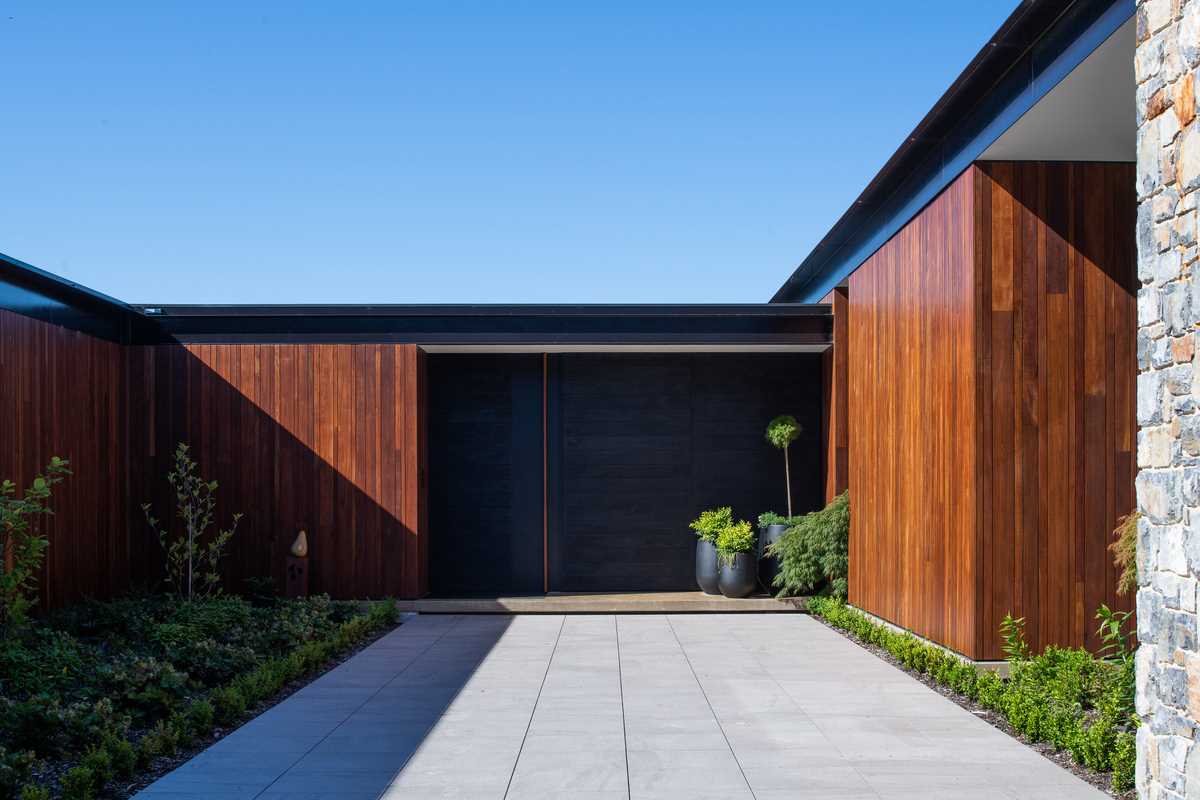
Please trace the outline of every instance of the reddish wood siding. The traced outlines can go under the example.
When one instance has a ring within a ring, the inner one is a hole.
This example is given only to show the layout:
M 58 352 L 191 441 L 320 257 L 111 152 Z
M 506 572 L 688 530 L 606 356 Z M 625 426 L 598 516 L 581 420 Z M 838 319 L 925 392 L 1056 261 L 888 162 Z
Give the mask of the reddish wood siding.
M 823 355 L 822 447 L 825 475 L 825 500 L 829 502 L 849 487 L 848 461 L 849 441 L 847 421 L 848 417 L 848 297 L 846 288 L 836 288 L 820 302 L 832 305 L 833 319 L 833 344 Z
M 218 517 L 223 521 L 235 510 L 245 514 L 229 557 L 229 579 L 235 583 L 247 577 L 273 576 L 282 586 L 284 557 L 298 529 L 309 531 L 311 590 L 339 597 L 420 596 L 427 592 L 427 551 L 424 537 L 423 354 L 413 345 L 358 345 L 174 345 L 130 348 L 130 379 L 136 391 L 130 434 L 130 452 L 139 496 L 165 509 L 169 489 L 164 480 L 176 442 L 188 441 L 204 475 L 220 481 Z
M 1132 598 L 1115 595 L 1116 573 L 1107 547 L 1118 517 L 1133 508 L 1136 335 L 1134 286 L 1135 254 L 1131 233 L 1136 211 L 1133 165 L 985 162 L 978 166 L 981 275 L 990 278 L 990 303 L 983 306 L 985 339 L 980 343 L 991 371 L 983 372 L 985 402 L 980 410 L 991 433 L 982 453 L 992 512 L 984 521 L 982 562 L 985 597 L 980 650 L 988 659 L 1001 657 L 995 632 L 1006 612 L 1027 618 L 1027 631 L 1032 642 L 1098 645 L 1094 613 L 1100 604 L 1132 609 Z
M 853 365 L 849 372 L 849 483 L 852 506 L 850 600 L 860 607 L 967 654 L 972 653 L 977 630 L 976 448 L 974 316 L 972 178 L 968 172 L 850 276 L 848 342 Z
M 1000 658 L 997 628 L 1005 613 L 1026 617 L 1031 642 L 1038 648 L 1050 643 L 1095 645 L 1093 614 L 1100 602 L 1128 609 L 1131 599 L 1118 597 L 1107 545 L 1117 517 L 1133 507 L 1134 377 L 1133 221 L 1132 165 L 1011 164 L 989 163 L 970 168 L 850 277 L 849 305 L 850 386 L 851 602 L 975 658 Z
M 0 309 L 0 479 L 11 479 L 21 492 L 52 456 L 68 457 L 74 474 L 55 489 L 51 506 L 55 514 L 42 521 L 51 543 L 40 583 L 43 604 L 58 606 L 88 596 L 103 597 L 127 588 L 132 564 L 142 557 L 136 548 L 131 549 L 127 529 L 125 453 L 124 356 L 120 345 Z

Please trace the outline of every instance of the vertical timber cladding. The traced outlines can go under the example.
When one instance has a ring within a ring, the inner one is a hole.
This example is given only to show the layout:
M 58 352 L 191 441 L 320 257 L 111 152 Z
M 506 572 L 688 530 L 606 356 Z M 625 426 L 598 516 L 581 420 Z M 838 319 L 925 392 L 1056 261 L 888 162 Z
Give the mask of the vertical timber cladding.
M 820 301 L 831 305 L 833 316 L 833 344 L 822 356 L 823 389 L 822 402 L 822 439 L 821 444 L 825 473 L 825 499 L 827 504 L 847 489 L 849 480 L 848 465 L 849 440 L 847 427 L 849 366 L 848 347 L 848 296 L 846 287 L 837 287 Z
M 848 340 L 851 363 L 849 371 L 849 485 L 851 502 L 850 601 L 865 610 L 971 656 L 976 655 L 978 549 L 975 535 L 978 491 L 975 397 L 976 371 L 974 324 L 972 173 L 969 169 L 850 276 Z
M 234 511 L 244 515 L 227 557 L 227 580 L 237 583 L 247 578 L 272 577 L 282 587 L 285 556 L 299 529 L 309 534 L 311 590 L 346 598 L 393 596 L 416 597 L 427 593 L 427 543 L 425 533 L 424 354 L 414 345 L 342 344 L 191 344 L 130 347 L 130 398 L 130 453 L 135 503 L 151 500 L 164 518 L 171 497 L 165 479 L 177 442 L 188 442 L 204 476 L 218 481 L 217 521 L 224 525 Z
M 850 397 L 850 482 L 852 505 L 850 602 L 976 659 L 999 659 L 998 625 L 1005 613 L 1026 617 L 1031 644 L 1096 645 L 1093 616 L 1099 603 L 1129 609 L 1132 599 L 1118 596 L 1108 546 L 1117 517 L 1132 509 L 1135 351 L 1132 165 L 1120 164 L 987 163 L 971 167 L 851 276 L 849 292 Z
M 790 449 L 792 497 L 796 514 L 822 507 L 820 354 L 795 353 L 663 354 L 589 353 L 550 356 L 550 487 L 549 566 L 551 591 L 626 591 L 695 590 L 695 538 L 686 526 L 702 509 L 729 504 L 738 518 L 754 521 L 760 512 L 786 510 L 783 456 L 763 439 L 768 420 L 781 413 L 794 414 L 805 431 Z
M 1029 639 L 1041 646 L 1051 643 L 1099 646 L 1094 615 L 1101 602 L 1123 610 L 1133 609 L 1133 597 L 1116 595 L 1117 572 L 1108 549 L 1117 520 L 1134 507 L 1136 340 L 1135 170 L 1133 164 L 1004 162 L 981 162 L 977 170 L 979 272 L 984 315 L 979 340 L 989 368 L 980 371 L 984 441 L 981 456 L 988 467 L 982 535 L 984 609 L 980 648 L 987 658 L 1001 657 L 996 632 L 1006 611 L 1026 618 Z
M 39 583 L 42 604 L 53 608 L 87 597 L 105 597 L 126 590 L 131 572 L 144 557 L 144 548 L 129 544 L 125 447 L 125 354 L 122 345 L 8 311 L 0 309 L 0 452 L 0 480 L 10 479 L 22 493 L 53 455 L 69 459 L 73 474 L 54 489 L 50 505 L 55 514 L 38 520 L 50 541 Z
M 434 444 L 430 466 L 431 591 L 438 596 L 537 594 L 544 592 L 544 543 L 543 354 L 436 354 L 429 357 L 430 438 Z

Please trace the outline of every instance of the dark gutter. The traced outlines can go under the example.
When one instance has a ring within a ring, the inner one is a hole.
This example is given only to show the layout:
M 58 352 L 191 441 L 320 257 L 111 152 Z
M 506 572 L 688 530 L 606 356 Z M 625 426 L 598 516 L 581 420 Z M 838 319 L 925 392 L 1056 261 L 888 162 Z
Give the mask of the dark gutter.
M 278 342 L 379 342 L 470 345 L 609 345 L 614 344 L 737 345 L 828 345 L 832 338 L 832 321 L 828 307 L 790 304 L 654 305 L 431 305 L 144 306 L 138 308 L 172 340 L 191 343 Z
M 1135 0 L 1025 0 L 1006 20 L 911 133 L 843 215 L 774 295 L 771 302 L 817 302 L 845 279 L 986 150 L 1009 127 L 1043 97 L 1135 13 Z
M 153 337 L 154 323 L 146 321 L 140 312 L 120 301 L 6 255 L 0 254 L 0 308 L 114 342 L 128 342 L 135 338 Z

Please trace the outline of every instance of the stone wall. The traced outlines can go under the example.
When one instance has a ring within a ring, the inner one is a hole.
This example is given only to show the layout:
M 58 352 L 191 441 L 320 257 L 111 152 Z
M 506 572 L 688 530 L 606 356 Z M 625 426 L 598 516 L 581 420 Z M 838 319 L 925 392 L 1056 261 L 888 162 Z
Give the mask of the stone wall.
M 1195 116 L 1200 60 L 1200 0 L 1139 0 L 1137 14 L 1137 233 L 1139 274 L 1137 415 L 1139 424 L 1137 497 L 1139 512 L 1138 673 L 1137 710 L 1144 723 L 1138 730 L 1138 791 L 1141 798 L 1200 797 L 1200 747 L 1193 747 L 1200 717 L 1200 648 L 1197 641 L 1197 577 L 1200 573 L 1200 415 L 1195 408 L 1200 392 L 1194 332 L 1200 317 L 1200 282 L 1197 278 L 1197 202 L 1200 186 L 1200 127 Z

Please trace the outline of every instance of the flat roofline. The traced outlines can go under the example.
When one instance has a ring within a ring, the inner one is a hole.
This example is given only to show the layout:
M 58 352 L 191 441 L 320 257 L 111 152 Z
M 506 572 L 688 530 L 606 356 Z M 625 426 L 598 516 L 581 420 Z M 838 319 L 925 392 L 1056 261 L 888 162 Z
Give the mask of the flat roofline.
M 1134 0 L 1024 0 L 985 44 L 850 206 L 772 297 L 772 302 L 816 301 L 836 287 L 985 151 L 994 141 L 1137 12 Z
M 255 317 L 266 318 L 313 317 L 471 317 L 477 318 L 520 317 L 546 318 L 571 317 L 783 317 L 827 316 L 831 313 L 828 305 L 803 303 L 686 304 L 432 304 L 288 304 L 284 305 L 220 304 L 185 305 L 180 304 L 136 305 L 131 307 L 150 317 L 161 318 Z
M 571 347 L 652 346 L 824 346 L 832 342 L 832 318 L 829 306 L 805 304 L 475 304 L 414 304 L 410 305 L 170 305 L 141 307 L 164 339 L 191 343 L 384 342 L 442 346 Z

